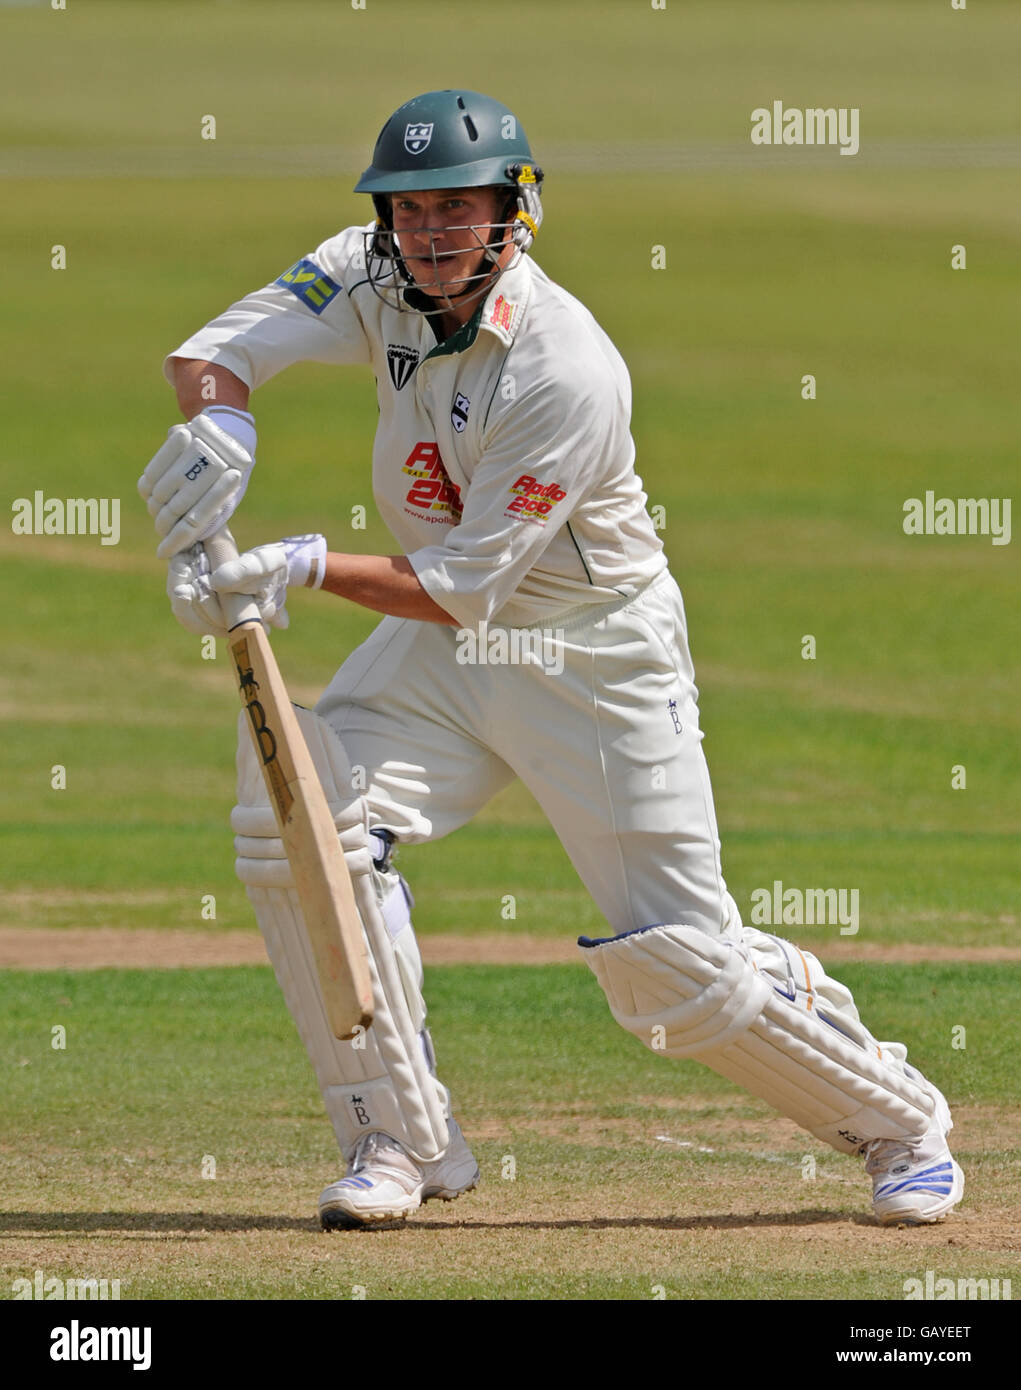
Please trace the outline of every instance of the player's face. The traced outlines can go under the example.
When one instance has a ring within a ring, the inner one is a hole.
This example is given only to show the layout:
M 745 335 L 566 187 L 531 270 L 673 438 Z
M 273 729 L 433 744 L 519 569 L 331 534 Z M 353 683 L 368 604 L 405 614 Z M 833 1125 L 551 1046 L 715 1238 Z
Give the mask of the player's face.
M 482 260 L 482 253 L 502 212 L 503 198 L 500 192 L 491 188 L 468 188 L 452 190 L 418 191 L 391 195 L 393 224 L 402 258 L 419 289 L 428 296 L 448 303 L 458 294 L 479 287 L 483 282 L 469 278 L 485 272 L 490 262 Z

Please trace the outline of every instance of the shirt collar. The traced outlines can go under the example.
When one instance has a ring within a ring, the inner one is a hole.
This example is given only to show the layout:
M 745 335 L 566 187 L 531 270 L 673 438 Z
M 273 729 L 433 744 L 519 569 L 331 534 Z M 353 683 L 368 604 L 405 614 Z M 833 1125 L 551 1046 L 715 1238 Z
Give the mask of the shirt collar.
M 527 257 L 523 253 L 496 281 L 486 298 L 469 319 L 445 340 L 431 349 L 428 358 L 461 352 L 473 345 L 481 328 L 485 329 L 501 340 L 506 347 L 511 346 L 522 321 L 531 290 L 531 275 Z M 414 288 L 405 291 L 405 298 L 417 308 L 410 296 L 415 293 Z
M 531 269 L 527 254 L 521 253 L 508 269 L 498 278 L 483 305 L 480 326 L 497 336 L 507 348 L 511 346 L 520 327 L 530 295 L 531 285 Z

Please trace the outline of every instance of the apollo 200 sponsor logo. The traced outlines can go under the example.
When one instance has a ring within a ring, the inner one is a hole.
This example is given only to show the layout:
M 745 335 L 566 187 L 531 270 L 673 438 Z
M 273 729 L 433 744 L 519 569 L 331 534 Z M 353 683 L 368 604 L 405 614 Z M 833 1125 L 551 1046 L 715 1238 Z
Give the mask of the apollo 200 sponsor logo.
M 512 499 L 506 509 L 504 515 L 544 525 L 553 508 L 563 500 L 567 494 L 557 483 L 541 484 L 531 475 L 525 474 L 520 477 L 511 488 Z
M 449 479 L 437 442 L 417 442 L 402 466 L 402 470 L 415 480 L 405 497 L 405 509 L 409 514 L 423 517 L 431 522 L 459 521 L 463 510 L 458 487 Z
M 488 322 L 509 332 L 512 324 L 514 313 L 517 307 L 515 303 L 506 300 L 501 293 L 496 300 Z

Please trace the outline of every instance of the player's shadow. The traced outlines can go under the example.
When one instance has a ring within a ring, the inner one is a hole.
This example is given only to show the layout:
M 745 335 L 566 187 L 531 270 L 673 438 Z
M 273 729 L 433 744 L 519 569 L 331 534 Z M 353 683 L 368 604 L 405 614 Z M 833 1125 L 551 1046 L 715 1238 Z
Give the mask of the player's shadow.
M 859 1212 L 808 1210 L 799 1212 L 706 1214 L 685 1217 L 657 1216 L 571 1218 L 567 1219 L 430 1221 L 409 1219 L 406 1229 L 422 1232 L 439 1229 L 480 1230 L 611 1230 L 644 1229 L 688 1231 L 711 1230 L 735 1230 L 746 1228 L 796 1227 L 831 1224 L 877 1225 L 874 1216 Z
M 0 1234 L 24 1233 L 65 1235 L 69 1232 L 118 1231 L 160 1234 L 174 1232 L 185 1236 L 257 1230 L 276 1231 L 319 1231 L 316 1217 L 235 1213 L 179 1212 L 78 1212 L 9 1212 L 0 1214 Z M 420 1234 L 439 1231 L 504 1230 L 611 1230 L 642 1229 L 689 1231 L 753 1228 L 800 1227 L 827 1224 L 876 1225 L 875 1217 L 859 1212 L 811 1209 L 797 1212 L 704 1214 L 693 1216 L 582 1217 L 557 1219 L 449 1220 L 411 1219 L 399 1229 Z
M 256 1230 L 283 1231 L 318 1230 L 318 1221 L 313 1217 L 240 1213 L 121 1211 L 31 1212 L 0 1212 L 0 1234 L 11 1235 L 18 1232 L 65 1234 L 69 1232 L 116 1231 L 151 1233 L 218 1233 Z

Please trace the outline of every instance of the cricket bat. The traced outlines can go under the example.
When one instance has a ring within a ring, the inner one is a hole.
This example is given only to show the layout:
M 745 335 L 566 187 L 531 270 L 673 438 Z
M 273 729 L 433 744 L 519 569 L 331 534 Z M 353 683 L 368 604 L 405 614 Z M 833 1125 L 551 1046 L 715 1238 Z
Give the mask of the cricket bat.
M 235 668 L 252 738 L 259 759 L 306 924 L 331 1031 L 339 1039 L 350 1039 L 372 1024 L 373 996 L 363 931 L 348 870 L 331 813 L 255 603 L 245 595 L 221 595 L 228 622 L 227 646 Z M 238 556 L 237 546 L 226 527 L 203 544 L 212 570 Z

